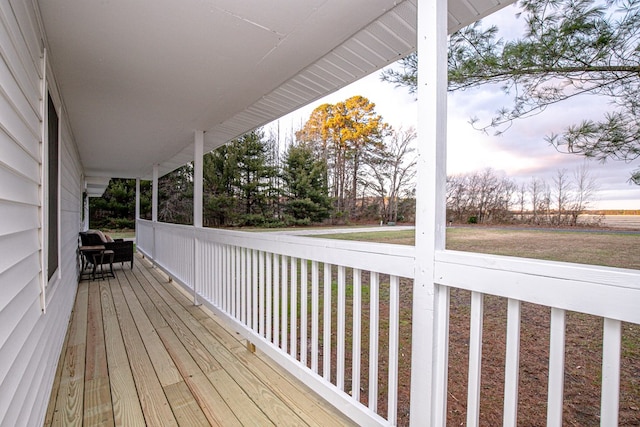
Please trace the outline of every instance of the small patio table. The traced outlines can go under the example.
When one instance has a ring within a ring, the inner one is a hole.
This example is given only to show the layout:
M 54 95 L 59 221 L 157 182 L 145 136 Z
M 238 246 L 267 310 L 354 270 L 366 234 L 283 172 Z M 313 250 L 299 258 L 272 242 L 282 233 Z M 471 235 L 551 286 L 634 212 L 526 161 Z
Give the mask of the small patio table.
M 113 251 L 107 251 L 104 245 L 97 245 L 93 246 L 80 246 L 80 251 L 82 255 L 81 280 L 86 274 L 86 277 L 95 280 L 98 265 L 100 265 L 100 278 L 105 278 L 105 273 L 103 269 L 104 255 L 108 256 L 110 269 L 108 274 L 114 277 L 112 264 L 113 260 Z M 94 266 L 90 272 L 84 272 L 90 263 Z

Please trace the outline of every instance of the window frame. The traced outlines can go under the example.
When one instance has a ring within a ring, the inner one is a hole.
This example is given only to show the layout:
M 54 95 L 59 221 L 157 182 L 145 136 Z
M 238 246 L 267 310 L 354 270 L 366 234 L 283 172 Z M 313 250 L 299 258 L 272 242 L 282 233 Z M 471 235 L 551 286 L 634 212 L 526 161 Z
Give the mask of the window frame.
M 43 177 L 45 181 L 45 197 L 43 197 L 45 216 L 45 238 L 47 257 L 45 279 L 48 287 L 59 278 L 60 268 L 60 184 L 60 120 L 52 94 L 47 90 L 46 113 L 45 125 L 47 129 L 44 150 L 46 154 L 43 164 Z
M 60 232 L 61 228 L 60 207 L 61 138 L 61 128 L 60 103 L 54 86 L 49 85 L 46 76 L 42 82 L 41 118 L 42 116 L 41 171 L 41 225 L 40 236 L 42 244 L 41 249 L 40 300 L 42 313 L 46 313 L 46 308 L 61 278 L 61 259 Z M 52 162 L 49 152 L 52 129 L 55 133 L 56 149 L 57 158 L 55 164 L 55 183 L 51 182 L 52 178 L 49 173 Z M 52 271 L 49 264 L 50 251 L 55 253 L 56 265 Z M 48 70 L 45 51 L 43 62 L 43 74 L 48 75 Z M 50 126 L 50 120 L 54 116 L 56 120 L 54 127 Z M 55 197 L 51 197 L 51 188 L 55 188 Z M 55 208 L 54 219 L 49 213 Z M 51 234 L 54 229 L 55 233 Z

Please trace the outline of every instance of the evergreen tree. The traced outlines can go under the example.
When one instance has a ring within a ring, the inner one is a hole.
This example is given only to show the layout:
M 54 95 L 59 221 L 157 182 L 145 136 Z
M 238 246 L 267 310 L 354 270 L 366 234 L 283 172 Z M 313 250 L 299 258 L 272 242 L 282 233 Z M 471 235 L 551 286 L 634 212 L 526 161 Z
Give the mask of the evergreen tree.
M 234 150 L 230 148 L 230 145 L 224 145 L 213 151 L 204 155 L 203 163 L 204 223 L 205 226 L 223 226 L 232 223 L 236 220 L 237 203 L 236 194 L 236 184 L 239 172 L 237 167 L 236 154 Z
M 102 197 L 93 197 L 89 199 L 90 213 L 90 227 L 95 228 L 106 228 L 110 229 L 121 228 L 135 228 L 135 180 L 131 179 L 111 179 L 107 188 Z M 151 202 L 150 192 L 151 184 L 148 180 L 141 182 L 141 213 L 150 210 Z
M 270 225 L 277 221 L 273 208 L 279 196 L 272 187 L 277 171 L 275 167 L 269 164 L 270 149 L 262 131 L 258 130 L 247 134 L 216 150 L 205 155 L 203 166 L 205 220 L 205 225 L 221 226 L 230 225 Z
M 330 216 L 332 202 L 328 195 L 328 189 L 326 179 L 326 163 L 321 159 L 314 158 L 314 150 L 307 144 L 297 144 L 289 147 L 286 154 L 282 173 L 284 184 L 286 200 L 284 208 L 286 214 L 290 215 L 296 224 L 305 224 L 322 221 Z
M 243 225 L 260 225 L 263 221 L 272 221 L 274 213 L 270 208 L 272 204 L 269 196 L 278 197 L 271 191 L 272 179 L 276 174 L 276 169 L 267 163 L 270 151 L 262 131 L 254 131 L 243 136 L 232 143 L 231 147 L 236 153 L 238 173 L 238 183 L 239 195 L 242 212 L 241 216 Z

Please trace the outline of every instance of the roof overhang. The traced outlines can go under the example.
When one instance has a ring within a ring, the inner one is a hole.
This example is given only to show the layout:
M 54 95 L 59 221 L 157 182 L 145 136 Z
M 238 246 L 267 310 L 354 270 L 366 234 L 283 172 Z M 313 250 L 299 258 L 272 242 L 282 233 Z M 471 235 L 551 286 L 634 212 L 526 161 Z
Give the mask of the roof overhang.
M 150 178 L 154 164 L 162 175 L 193 160 L 194 131 L 205 130 L 205 152 L 339 89 L 413 52 L 416 46 L 416 0 L 282 0 L 267 2 L 256 0 L 124 0 L 102 1 L 68 0 L 48 1 L 36 0 L 40 11 L 50 61 L 67 115 L 71 132 L 78 146 L 85 176 L 97 177 Z M 449 0 L 449 32 L 454 32 L 513 1 Z
M 88 176 L 84 178 L 85 191 L 88 197 L 101 197 L 104 193 L 109 184 L 110 178 L 108 177 L 96 177 Z

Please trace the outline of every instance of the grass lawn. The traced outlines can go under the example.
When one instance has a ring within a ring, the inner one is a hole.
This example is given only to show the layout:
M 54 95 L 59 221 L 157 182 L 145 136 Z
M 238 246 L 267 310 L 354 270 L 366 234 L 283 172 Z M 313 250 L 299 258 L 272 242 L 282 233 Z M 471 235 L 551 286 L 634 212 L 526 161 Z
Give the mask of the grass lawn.
M 640 234 L 589 232 L 490 229 L 482 227 L 456 227 L 447 229 L 447 249 L 627 268 L 640 269 Z M 600 426 L 599 414 L 602 355 L 602 318 L 568 311 L 566 320 L 564 406 L 563 425 Z M 549 349 L 550 308 L 522 302 L 518 421 L 520 425 L 545 426 Z M 485 295 L 484 300 L 480 425 L 502 425 L 502 411 L 506 341 L 506 299 Z M 470 292 L 452 288 L 450 309 L 447 425 L 466 425 L 467 370 L 470 315 Z M 640 325 L 623 323 L 622 339 L 620 409 L 619 426 L 640 426 Z M 400 302 L 400 347 L 398 425 L 409 425 L 409 411 L 412 281 L 402 278 Z M 379 242 L 414 245 L 414 231 L 385 231 L 378 232 L 357 232 L 313 237 Z M 385 279 L 381 279 L 380 324 L 381 349 L 378 364 L 384 369 L 386 361 L 384 340 L 387 336 L 388 302 Z M 362 392 L 366 396 L 366 348 L 363 348 L 363 371 Z M 385 415 L 385 396 L 381 393 L 378 405 L 380 414 Z M 367 301 L 363 301 L 363 323 L 368 317 Z M 382 372 L 379 376 L 381 391 L 386 386 L 386 380 Z M 347 319 L 352 315 L 347 301 Z M 367 281 L 365 277 L 362 282 L 366 290 Z M 363 347 L 367 336 L 363 334 Z
M 640 234 L 630 234 L 610 232 L 584 232 L 551 230 L 547 231 L 533 230 L 497 229 L 481 227 L 453 227 L 447 229 L 446 248 L 454 250 L 569 262 L 636 269 L 640 269 Z M 413 230 L 397 231 L 385 231 L 378 232 L 358 232 L 343 234 L 314 235 L 313 237 L 376 242 L 396 244 L 413 245 L 415 234 Z
M 114 239 L 134 239 L 135 237 L 135 230 L 125 229 L 119 229 L 117 230 L 102 230 L 104 233 L 110 236 Z

